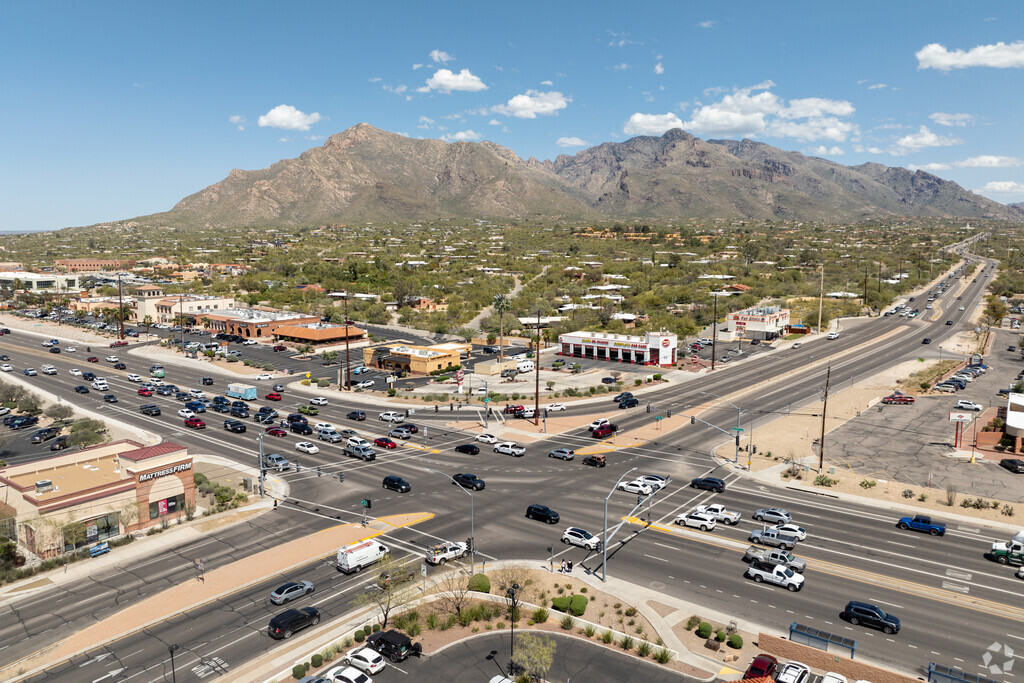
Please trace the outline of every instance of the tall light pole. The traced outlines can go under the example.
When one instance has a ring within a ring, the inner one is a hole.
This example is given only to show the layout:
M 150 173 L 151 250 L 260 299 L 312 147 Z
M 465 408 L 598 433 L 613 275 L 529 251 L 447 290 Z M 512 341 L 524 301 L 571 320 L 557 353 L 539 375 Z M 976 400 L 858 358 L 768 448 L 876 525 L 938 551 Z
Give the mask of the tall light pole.
M 345 386 L 348 391 L 351 391 L 351 376 L 350 357 L 349 336 L 350 330 L 348 312 L 348 302 L 349 294 L 346 288 L 345 297 L 345 333 L 346 361 L 345 365 L 346 379 Z
M 505 591 L 510 603 L 510 624 L 511 628 L 510 649 L 510 671 L 514 664 L 514 628 L 516 620 L 517 599 L 520 588 L 519 583 L 515 583 Z
M 475 571 L 475 553 L 476 549 L 475 542 L 474 505 L 474 497 L 470 491 L 459 485 L 451 476 L 446 473 L 427 468 L 427 471 L 447 477 L 462 491 L 469 495 L 471 503 L 471 534 L 470 538 L 471 576 Z
M 727 399 L 715 393 L 705 391 L 699 393 L 702 395 L 711 395 L 724 401 L 737 410 L 737 424 L 735 428 L 735 450 L 734 463 L 738 464 L 738 454 L 740 433 L 743 431 L 741 427 L 741 414 L 744 410 Z M 751 415 L 751 431 L 753 428 L 753 420 Z
M 633 467 L 622 475 L 614 485 L 609 493 L 605 498 L 604 507 L 604 528 L 602 536 L 603 555 L 602 564 L 602 582 L 606 582 L 607 570 L 608 529 L 608 502 L 611 496 L 615 491 L 623 479 L 632 472 L 639 468 Z
M 176 644 L 172 644 L 168 646 L 171 662 L 172 683 L 176 683 L 176 678 L 174 660 L 174 652 L 180 648 L 180 646 Z

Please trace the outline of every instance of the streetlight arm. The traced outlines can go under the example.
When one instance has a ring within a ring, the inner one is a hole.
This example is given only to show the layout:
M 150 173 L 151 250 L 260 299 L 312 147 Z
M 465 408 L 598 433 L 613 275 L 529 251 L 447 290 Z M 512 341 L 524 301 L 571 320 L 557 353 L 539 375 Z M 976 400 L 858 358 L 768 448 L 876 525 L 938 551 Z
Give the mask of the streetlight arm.
M 604 524 L 602 536 L 602 582 L 606 581 L 607 569 L 608 525 L 608 502 L 612 494 L 617 490 L 618 486 L 625 477 L 639 468 L 634 467 L 627 471 L 620 477 L 604 500 Z

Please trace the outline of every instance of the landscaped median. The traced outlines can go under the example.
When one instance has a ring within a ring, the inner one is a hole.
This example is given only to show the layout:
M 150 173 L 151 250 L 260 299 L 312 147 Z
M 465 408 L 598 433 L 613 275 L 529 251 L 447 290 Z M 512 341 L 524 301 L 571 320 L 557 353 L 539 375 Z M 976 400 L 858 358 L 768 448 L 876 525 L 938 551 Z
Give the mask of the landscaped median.
M 378 518 L 369 529 L 357 524 L 340 525 L 251 555 L 243 559 L 194 576 L 175 586 L 134 604 L 65 639 L 27 656 L 0 670 L 0 680 L 17 679 L 35 674 L 103 644 L 154 625 L 204 604 L 243 590 L 272 576 L 292 570 L 319 559 L 334 555 L 340 547 L 385 533 L 391 529 L 415 524 L 433 518 L 433 513 L 412 513 Z

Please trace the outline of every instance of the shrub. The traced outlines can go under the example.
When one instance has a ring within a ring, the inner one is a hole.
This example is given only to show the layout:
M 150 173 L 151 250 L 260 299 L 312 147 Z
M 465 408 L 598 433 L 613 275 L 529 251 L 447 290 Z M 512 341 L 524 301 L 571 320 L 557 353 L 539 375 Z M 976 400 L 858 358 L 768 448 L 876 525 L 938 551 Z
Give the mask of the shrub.
M 927 501 L 928 497 L 926 493 L 921 493 L 918 497 L 918 501 L 923 502 Z
M 585 612 L 589 602 L 585 596 L 581 595 L 573 595 L 570 600 L 568 613 L 577 616 L 582 616 Z
M 563 596 L 552 599 L 551 607 L 557 611 L 564 612 L 568 612 L 571 598 L 568 596 Z
M 321 654 L 314 654 L 311 658 L 311 665 L 313 669 L 318 668 L 322 666 L 324 658 Z
M 912 489 L 905 489 L 902 493 L 902 497 L 906 499 L 912 498 L 914 495 L 914 493 Z
M 498 630 L 501 630 L 505 628 L 505 623 L 502 621 L 498 621 L 495 626 Z
M 630 651 L 634 646 L 635 642 L 633 638 L 625 634 L 619 641 L 620 647 L 625 651 Z
M 1010 517 L 1014 516 L 1015 511 L 1013 507 L 1007 504 L 1004 504 L 1001 510 L 1002 515 Z
M 593 637 L 596 632 L 595 627 L 591 624 L 587 624 L 581 631 L 584 635 L 588 637 L 588 638 Z
M 354 639 L 356 643 L 361 643 L 365 640 L 365 636 L 361 630 L 357 630 L 354 634 Z
M 726 639 L 726 634 L 724 630 L 725 629 L 719 629 L 716 634 L 716 640 L 719 642 L 724 642 Z
M 698 637 L 705 639 L 710 637 L 712 633 L 713 629 L 711 624 L 707 622 L 701 621 L 697 629 L 697 633 Z
M 630 607 L 625 610 L 625 616 L 631 617 L 635 617 L 638 613 L 635 607 Z
M 863 479 L 859 484 L 862 488 L 866 489 L 870 489 L 875 487 L 877 483 L 876 481 L 867 479 Z
M 564 630 L 571 630 L 574 625 L 574 618 L 570 615 L 565 615 L 559 622 L 560 627 Z
M 310 382 L 311 383 L 309 379 L 304 379 L 299 382 L 303 386 L 310 386 Z
M 292 675 L 294 679 L 298 680 L 304 677 L 306 673 L 305 666 L 301 664 L 294 666 L 292 670 Z
M 584 594 L 588 592 L 588 591 L 587 587 L 581 587 L 580 590 L 580 592 Z
M 652 646 L 649 642 L 645 641 L 641 641 L 637 648 L 637 652 L 641 657 L 645 657 L 649 656 L 652 650 Z
M 607 644 L 611 644 L 614 639 L 613 633 L 609 630 L 605 630 L 601 635 L 601 639 L 603 643 Z
M 531 618 L 534 623 L 543 623 L 547 621 L 549 617 L 549 613 L 547 609 L 540 608 L 535 610 L 531 614 Z
M 817 486 L 831 487 L 838 483 L 838 479 L 830 477 L 824 474 L 818 474 L 812 483 Z
M 662 664 L 667 664 L 673 657 L 672 653 L 668 650 L 663 647 L 655 653 L 654 656 L 655 661 Z
M 729 636 L 727 644 L 730 648 L 737 649 L 741 649 L 743 646 L 743 639 L 738 633 L 734 633 Z
M 439 620 L 438 615 L 432 612 L 426 616 L 426 624 L 429 630 L 433 630 L 437 628 Z
M 691 631 L 696 628 L 696 627 L 700 622 L 700 617 L 694 615 L 689 618 L 687 625 L 687 630 Z
M 484 573 L 477 573 L 470 578 L 469 585 L 469 590 L 484 593 L 489 593 L 491 585 L 490 579 Z
M 375 633 L 379 632 L 381 629 L 380 624 L 375 623 L 372 628 L 372 632 Z
M 463 608 L 458 611 L 455 616 L 459 624 L 464 627 L 469 626 L 473 621 L 474 614 L 472 610 Z
M 318 388 L 327 388 L 330 384 L 329 380 L 322 378 L 316 380 Z
M 406 633 L 411 637 L 415 637 L 421 634 L 421 627 L 418 621 L 407 624 L 405 629 Z

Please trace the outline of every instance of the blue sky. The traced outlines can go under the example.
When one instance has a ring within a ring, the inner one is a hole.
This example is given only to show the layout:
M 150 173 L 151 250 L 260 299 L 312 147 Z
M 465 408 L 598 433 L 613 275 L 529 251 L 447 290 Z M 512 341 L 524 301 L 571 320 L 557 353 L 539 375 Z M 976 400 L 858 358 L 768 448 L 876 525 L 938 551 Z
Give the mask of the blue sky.
M 258 169 L 323 143 L 325 138 L 361 122 L 413 137 L 494 141 L 525 157 L 548 159 L 592 145 L 681 127 L 702 138 L 750 138 L 846 164 L 872 162 L 927 170 L 1001 202 L 1024 201 L 1024 2 L 633 2 L 402 3 L 308 2 L 8 2 L 0 15 L 0 230 L 51 229 L 166 211 L 178 200 L 224 178 L 232 168 Z

